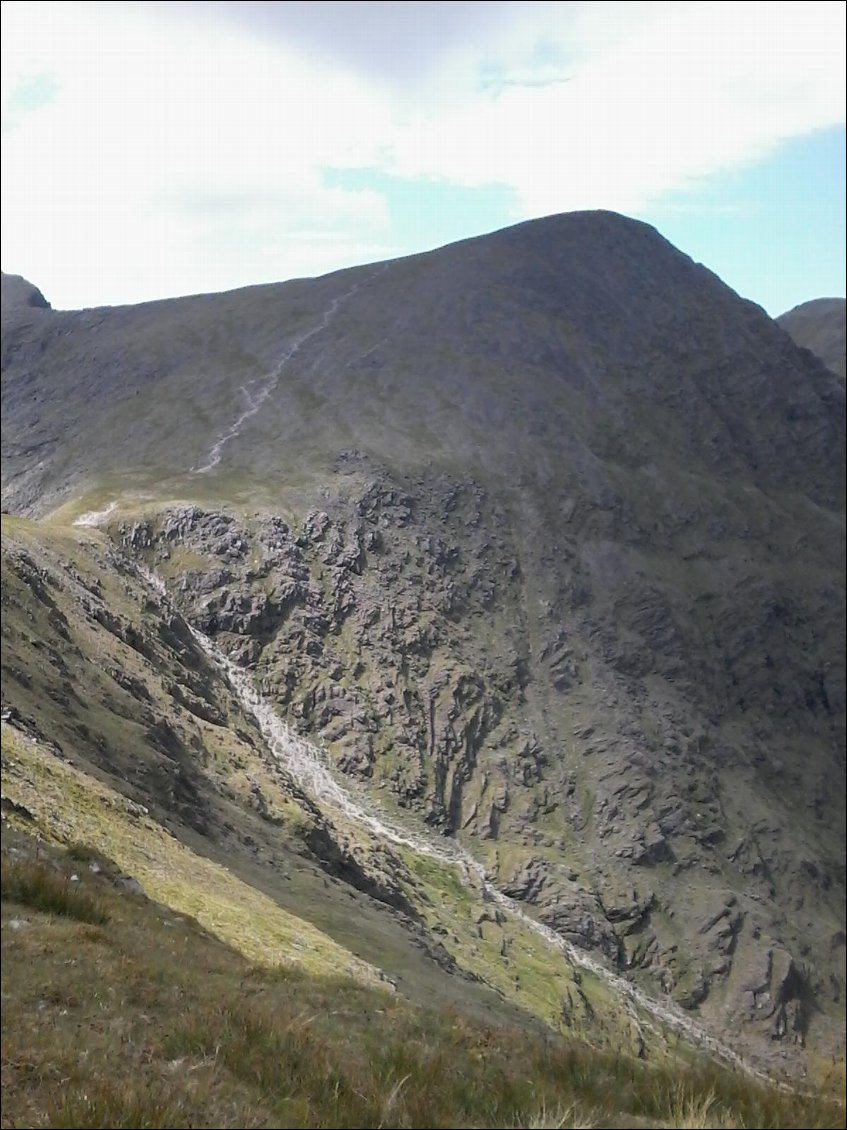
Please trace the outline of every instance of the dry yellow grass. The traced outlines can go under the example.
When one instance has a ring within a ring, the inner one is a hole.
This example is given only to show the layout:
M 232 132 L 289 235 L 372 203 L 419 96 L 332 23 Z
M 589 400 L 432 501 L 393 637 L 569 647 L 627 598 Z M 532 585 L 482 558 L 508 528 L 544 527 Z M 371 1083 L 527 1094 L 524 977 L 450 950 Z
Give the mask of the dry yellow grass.
M 250 959 L 267 963 L 296 963 L 315 973 L 329 968 L 372 984 L 381 982 L 380 972 L 344 949 L 306 921 L 286 911 L 218 863 L 197 854 L 144 813 L 142 809 L 101 782 L 62 761 L 45 748 L 3 726 L 4 789 L 14 801 L 30 811 L 42 835 L 59 843 L 83 842 L 111 857 L 122 870 L 139 882 L 148 895 L 182 913 L 195 917 L 202 925 Z

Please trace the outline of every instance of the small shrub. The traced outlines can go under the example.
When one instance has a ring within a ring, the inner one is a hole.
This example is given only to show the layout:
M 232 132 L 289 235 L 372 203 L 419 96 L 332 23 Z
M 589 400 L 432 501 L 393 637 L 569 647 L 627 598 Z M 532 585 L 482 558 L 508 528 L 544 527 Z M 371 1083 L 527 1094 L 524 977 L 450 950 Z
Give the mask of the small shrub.
M 706 1130 L 712 1128 L 719 1130 L 738 1128 L 740 1123 L 732 1119 L 726 1111 L 722 1111 L 713 1090 L 703 1093 L 688 1092 L 684 1086 L 678 1085 L 675 1090 L 669 1105 L 668 1115 L 673 1125 L 681 1130 Z
M 527 1120 L 520 1123 L 520 1130 L 591 1130 L 599 1124 L 587 1117 L 576 1107 L 560 1108 L 553 1112 L 548 1112 L 543 1105 L 541 1110 Z
M 59 915 L 95 925 L 106 924 L 108 916 L 96 898 L 64 876 L 43 863 L 31 861 L 15 861 L 3 858 L 0 891 L 4 901 L 15 902 L 49 914 Z
M 94 862 L 103 867 L 114 867 L 114 864 L 103 855 L 100 851 L 89 844 L 81 841 L 73 841 L 66 846 L 66 853 L 68 858 L 76 862 L 80 862 L 89 863 Z

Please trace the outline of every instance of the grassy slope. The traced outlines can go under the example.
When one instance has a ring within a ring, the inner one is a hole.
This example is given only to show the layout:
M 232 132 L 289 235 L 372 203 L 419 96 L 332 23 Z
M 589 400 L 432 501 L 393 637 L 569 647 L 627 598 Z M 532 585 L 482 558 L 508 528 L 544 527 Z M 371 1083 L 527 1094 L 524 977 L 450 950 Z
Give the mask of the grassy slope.
M 313 976 L 299 967 L 251 963 L 206 931 L 196 920 L 119 887 L 119 871 L 99 853 L 77 843 L 69 853 L 42 845 L 6 826 L 3 850 L 3 1125 L 11 1127 L 160 1127 L 217 1126 L 362 1127 L 683 1126 L 834 1127 L 843 1124 L 843 1106 L 768 1089 L 701 1062 L 688 1069 L 655 1067 L 507 1025 L 474 1021 L 457 1009 L 414 1008 L 400 996 L 339 976 Z
M 148 893 L 181 914 L 193 915 L 202 926 L 225 940 L 250 959 L 299 965 L 316 974 L 330 968 L 373 984 L 381 979 L 378 970 L 358 959 L 306 921 L 285 910 L 221 864 L 197 854 L 145 814 L 144 810 L 107 786 L 38 748 L 38 744 L 3 726 L 4 787 L 15 803 L 28 810 L 37 829 L 59 843 L 85 842 L 97 851 L 109 855 L 123 871 L 135 878 Z

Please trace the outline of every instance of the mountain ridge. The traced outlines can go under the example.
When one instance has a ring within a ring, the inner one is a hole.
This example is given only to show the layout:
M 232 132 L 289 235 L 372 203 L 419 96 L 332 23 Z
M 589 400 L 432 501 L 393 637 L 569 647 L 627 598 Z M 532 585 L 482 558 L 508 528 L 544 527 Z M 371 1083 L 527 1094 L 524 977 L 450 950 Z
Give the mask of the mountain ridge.
M 410 359 L 392 356 L 391 335 L 415 333 L 413 347 L 428 359 L 427 388 L 447 401 L 438 413 L 438 429 L 453 428 L 443 444 L 450 449 L 462 443 L 458 428 L 498 427 L 512 412 L 523 409 L 527 430 L 544 431 L 551 408 L 557 409 L 532 390 L 533 366 L 555 364 L 567 375 L 567 393 L 590 411 L 592 390 L 584 370 L 586 354 L 594 353 L 594 368 L 602 373 L 603 353 L 611 354 L 617 364 L 630 353 L 668 347 L 685 327 L 687 353 L 694 349 L 693 330 L 703 319 L 695 304 L 681 308 L 692 278 L 706 286 L 722 317 L 728 306 L 742 339 L 750 335 L 748 320 L 760 330 L 771 322 L 760 308 L 742 302 L 713 275 L 678 252 L 647 225 L 605 213 L 580 213 L 544 221 L 534 221 L 490 236 L 467 240 L 443 249 L 373 267 L 356 268 L 320 278 L 244 289 L 237 292 L 70 314 L 45 314 L 67 336 L 75 325 L 85 342 L 85 366 L 97 365 L 98 338 L 116 321 L 114 348 L 122 349 L 124 395 L 145 393 L 145 380 L 157 371 L 145 334 L 150 316 L 172 312 L 161 331 L 173 334 L 167 345 L 176 353 L 175 391 L 187 395 L 181 373 L 191 343 L 174 340 L 178 322 L 201 333 L 207 310 L 220 299 L 219 320 L 242 319 L 233 333 L 250 340 L 250 351 L 234 349 L 230 340 L 224 348 L 245 380 L 260 381 L 285 347 L 271 348 L 254 322 L 267 320 L 275 298 L 296 302 L 303 293 L 344 293 L 337 284 L 355 280 L 364 290 L 347 309 L 353 316 L 367 294 L 374 296 L 362 313 L 374 339 L 364 342 L 359 357 L 344 354 L 345 381 L 330 370 L 300 378 L 295 369 L 290 375 L 301 413 L 308 398 L 322 397 L 331 410 L 346 397 L 368 395 L 383 418 L 372 423 L 379 429 L 362 437 L 378 445 L 378 450 L 407 460 L 413 437 L 403 435 L 404 447 L 392 442 L 395 429 L 408 431 L 421 417 L 409 383 L 421 377 L 413 369 L 404 380 L 398 369 Z M 522 403 L 517 403 L 496 385 L 471 404 L 476 420 L 461 413 L 463 389 L 456 390 L 456 378 L 468 379 L 462 357 L 433 358 L 433 331 L 415 328 L 420 319 L 379 318 L 380 310 L 392 310 L 391 299 L 408 291 L 411 306 L 429 305 L 428 314 L 455 340 L 470 329 L 478 342 L 476 363 L 495 364 L 516 375 L 515 343 L 504 337 L 503 325 L 515 312 L 509 306 L 513 292 L 532 307 L 537 322 L 536 333 L 521 343 Z M 765 373 L 750 390 L 734 388 L 736 427 L 743 410 L 761 414 L 775 394 Z M 726 426 L 707 399 L 707 389 L 689 384 L 682 394 L 678 388 L 663 389 L 663 398 L 672 409 L 681 396 L 698 398 L 708 423 L 726 433 Z M 812 391 L 780 387 L 779 395 L 796 415 L 794 430 L 799 431 Z M 725 348 L 707 319 L 699 347 L 710 356 Z M 632 444 L 631 428 L 619 420 L 614 436 L 618 457 Z M 332 366 L 332 330 L 315 341 Z M 583 428 L 575 438 L 589 441 L 584 462 L 600 439 Z M 519 239 L 524 247 L 523 269 L 518 272 L 511 249 Z M 730 445 L 723 441 L 710 463 L 728 459 Z M 699 443 L 690 426 L 687 434 L 675 437 L 679 445 Z M 644 265 L 655 252 L 661 260 L 650 278 Z M 380 373 L 391 367 L 389 390 L 380 388 Z M 790 464 L 783 469 L 802 480 L 803 467 Z M 415 290 L 415 274 L 425 273 L 425 289 Z M 818 397 L 831 395 L 824 382 L 815 382 Z M 629 451 L 630 461 L 645 461 L 644 450 Z M 439 431 L 423 435 L 437 450 Z M 462 284 L 462 269 L 476 280 L 475 286 Z M 766 449 L 754 452 L 758 463 L 770 460 Z M 312 410 L 307 422 L 318 429 L 322 422 Z M 587 240 L 591 251 L 590 264 L 581 265 Z M 775 349 L 771 366 L 784 362 L 780 349 Z M 112 378 L 101 373 L 92 393 Z M 486 436 L 476 442 L 477 455 L 488 446 Z M 221 332 L 205 348 L 220 349 Z M 344 328 L 345 310 L 340 310 L 335 328 Z M 35 428 L 46 429 L 42 412 Z M 554 298 L 563 303 L 565 312 L 551 304 Z M 498 324 L 487 322 L 497 310 Z M 550 247 L 560 248 L 554 261 Z M 39 388 L 26 391 L 40 398 Z M 779 472 L 783 459 L 770 468 Z M 268 441 L 260 433 L 257 446 Z

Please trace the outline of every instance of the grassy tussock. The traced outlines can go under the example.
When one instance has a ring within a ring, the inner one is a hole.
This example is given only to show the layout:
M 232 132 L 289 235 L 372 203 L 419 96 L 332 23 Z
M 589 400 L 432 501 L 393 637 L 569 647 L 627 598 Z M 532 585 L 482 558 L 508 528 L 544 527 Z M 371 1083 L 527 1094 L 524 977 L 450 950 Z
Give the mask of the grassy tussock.
M 172 1095 L 166 1086 L 153 1086 L 128 1082 L 111 1082 L 103 1079 L 97 1087 L 82 1091 L 73 1091 L 53 1102 L 38 1125 L 65 1130 L 87 1127 L 136 1127 L 140 1129 L 169 1126 L 175 1129 L 191 1127 L 195 1124 L 175 1090 Z
M 600 1124 L 583 1115 L 578 1107 L 560 1108 L 551 1114 L 543 1107 L 539 1112 L 521 1125 L 520 1130 L 592 1130 Z
M 57 871 L 47 864 L 30 860 L 12 860 L 4 856 L 2 860 L 2 899 L 48 914 L 60 915 L 83 922 L 94 924 L 105 924 L 109 919 L 100 902 L 68 875 Z

